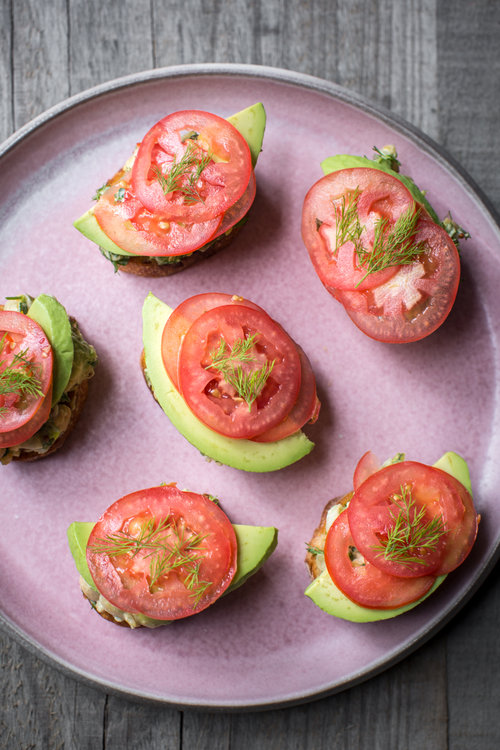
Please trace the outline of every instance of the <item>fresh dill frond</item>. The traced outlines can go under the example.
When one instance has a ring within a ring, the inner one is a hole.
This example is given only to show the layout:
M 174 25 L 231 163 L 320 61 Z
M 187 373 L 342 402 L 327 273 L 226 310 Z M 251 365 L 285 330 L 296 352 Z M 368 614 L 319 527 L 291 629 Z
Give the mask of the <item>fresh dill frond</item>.
M 372 157 L 374 161 L 388 167 L 395 172 L 399 172 L 400 162 L 397 156 L 397 151 L 394 145 L 387 145 L 380 149 L 373 145 L 373 150 L 377 156 Z
M 180 192 L 184 197 L 184 202 L 188 204 L 198 202 L 205 202 L 198 189 L 197 184 L 203 171 L 212 160 L 212 155 L 204 151 L 199 147 L 190 141 L 179 161 L 174 160 L 166 174 L 163 173 L 160 167 L 156 166 L 153 170 L 156 178 L 160 185 L 164 194 L 167 195 L 173 192 Z
M 186 588 L 190 591 L 195 587 L 193 581 L 197 579 L 201 563 L 205 556 L 203 544 L 206 535 L 194 534 L 188 534 L 182 526 L 180 529 L 174 518 L 169 515 L 164 518 L 157 524 L 154 517 L 145 520 L 136 537 L 122 531 L 106 535 L 88 548 L 95 554 L 103 554 L 113 557 L 124 555 L 134 558 L 139 552 L 144 553 L 144 558 L 150 558 L 149 569 L 149 588 L 151 592 L 162 577 L 173 571 L 178 571 Z M 204 590 L 212 583 L 204 581 L 205 586 Z
M 392 496 L 392 501 L 396 508 L 391 510 L 392 524 L 388 530 L 386 538 L 373 548 L 381 557 L 403 564 L 401 565 L 426 564 L 420 553 L 425 550 L 434 551 L 443 535 L 447 533 L 445 527 L 442 515 L 437 515 L 429 520 L 425 520 L 426 510 L 424 506 L 418 509 L 411 493 L 411 488 L 401 485 L 400 494 Z
M 41 385 L 41 380 L 39 376 L 39 367 L 31 362 L 28 357 L 28 349 L 24 349 L 14 355 L 11 362 L 7 365 L 6 360 L 0 360 L 0 395 L 15 394 L 19 396 L 28 396 L 43 397 L 43 392 Z M 6 335 L 5 333 L 0 341 L 0 352 L 5 345 Z M 3 405 L 0 409 L 0 415 L 4 414 L 8 409 Z
M 341 197 L 340 206 L 335 206 L 336 214 L 336 251 L 344 244 L 348 241 L 352 241 L 356 249 L 360 248 L 360 240 L 363 229 L 359 219 L 357 206 L 359 197 L 359 189 L 357 188 L 352 192 Z
M 306 545 L 306 551 L 311 554 L 315 556 L 322 555 L 324 554 L 324 549 L 321 548 L 313 545 L 307 544 Z
M 381 218 L 376 222 L 373 246 L 371 251 L 359 246 L 356 251 L 359 265 L 364 269 L 365 273 L 355 286 L 359 286 L 369 275 L 389 267 L 397 265 L 408 265 L 414 262 L 424 249 L 424 243 L 414 241 L 420 214 L 420 207 L 416 207 L 413 202 L 404 213 L 399 216 L 392 229 L 388 229 L 389 222 L 385 217 Z
M 234 387 L 239 397 L 245 401 L 250 409 L 252 405 L 263 389 L 274 367 L 275 361 L 266 361 L 261 367 L 250 370 L 242 365 L 255 362 L 256 358 L 253 349 L 256 342 L 256 333 L 243 338 L 236 339 L 232 347 L 228 347 L 225 340 L 221 338 L 218 348 L 210 353 L 211 363 L 206 369 L 216 369 L 223 377 L 227 383 Z

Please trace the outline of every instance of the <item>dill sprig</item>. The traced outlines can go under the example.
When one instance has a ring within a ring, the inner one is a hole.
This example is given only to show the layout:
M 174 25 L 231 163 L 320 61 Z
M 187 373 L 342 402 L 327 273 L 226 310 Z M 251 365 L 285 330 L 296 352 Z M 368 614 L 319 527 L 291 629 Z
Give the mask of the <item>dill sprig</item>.
M 371 252 L 361 247 L 356 249 L 359 265 L 365 269 L 365 273 L 355 286 L 360 285 L 368 275 L 395 265 L 410 265 L 423 251 L 423 243 L 414 241 L 420 210 L 413 202 L 405 212 L 399 216 L 392 229 L 388 230 L 388 221 L 385 217 L 381 218 L 376 222 L 373 246 Z
M 361 242 L 361 236 L 364 228 L 360 221 L 358 213 L 358 205 L 359 191 L 357 187 L 349 196 L 343 195 L 340 204 L 336 208 L 336 244 L 335 253 L 344 244 L 350 240 L 354 245 L 358 264 L 365 271 L 361 279 L 356 284 L 356 288 L 371 274 L 391 266 L 411 264 L 423 252 L 423 242 L 414 242 L 420 211 L 414 202 L 398 218 L 393 227 L 389 230 L 389 220 L 383 216 L 375 223 L 373 245 L 371 249 L 366 249 Z
M 351 193 L 342 195 L 340 205 L 336 207 L 336 251 L 349 240 L 355 245 L 356 250 L 361 247 L 360 240 L 363 228 L 359 219 L 357 206 L 359 195 L 359 188 L 357 188 Z
M 412 496 L 411 489 L 407 486 L 401 486 L 400 493 L 393 496 L 392 501 L 398 510 L 391 509 L 391 518 L 393 522 L 387 533 L 387 538 L 372 548 L 386 559 L 401 563 L 402 565 L 425 564 L 425 560 L 418 553 L 426 550 L 431 552 L 435 550 L 441 538 L 446 532 L 442 515 L 438 515 L 427 521 L 425 519 L 426 510 L 424 506 L 417 510 L 416 504 Z
M 257 361 L 253 349 L 256 342 L 256 333 L 242 338 L 236 339 L 232 347 L 228 347 L 225 340 L 221 338 L 218 348 L 210 353 L 211 363 L 206 369 L 214 368 L 221 373 L 227 383 L 234 387 L 239 397 L 245 401 L 250 409 L 255 400 L 262 391 L 273 369 L 276 360 L 267 361 L 259 368 L 251 370 L 245 369 L 243 365 Z
M 323 555 L 324 553 L 324 549 L 320 548 L 320 547 L 308 544 L 306 544 L 306 551 L 309 553 L 314 556 Z
M 91 552 L 112 557 L 127 555 L 132 558 L 142 551 L 145 558 L 150 558 L 149 571 L 149 588 L 151 592 L 162 577 L 182 568 L 181 573 L 184 577 L 183 584 L 191 593 L 197 603 L 212 582 L 199 580 L 199 571 L 203 558 L 203 542 L 207 535 L 188 533 L 184 527 L 179 528 L 174 518 L 169 515 L 157 523 L 154 517 L 147 519 L 141 526 L 138 534 L 134 536 L 122 531 L 106 535 L 89 548 Z
M 33 364 L 28 357 L 28 349 L 24 349 L 13 356 L 11 363 L 8 366 L 5 359 L 0 361 L 0 395 L 15 394 L 22 396 L 34 396 L 39 397 L 43 396 L 39 374 L 39 367 Z M 5 345 L 6 335 L 5 333 L 0 341 L 0 352 Z M 7 407 L 2 406 L 0 409 L 0 416 L 7 411 Z
M 160 167 L 156 166 L 153 171 L 165 195 L 178 191 L 184 196 L 184 202 L 188 204 L 198 202 L 204 202 L 203 196 L 201 196 L 197 187 L 197 183 L 203 171 L 212 160 L 212 156 L 190 141 L 187 145 L 184 153 L 178 162 L 174 160 L 169 171 L 165 174 L 161 171 Z

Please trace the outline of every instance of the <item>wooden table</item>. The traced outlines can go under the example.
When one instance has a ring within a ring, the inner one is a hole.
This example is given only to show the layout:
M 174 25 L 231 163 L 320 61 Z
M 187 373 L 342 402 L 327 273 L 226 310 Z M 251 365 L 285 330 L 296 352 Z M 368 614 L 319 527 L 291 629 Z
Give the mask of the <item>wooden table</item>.
M 261 64 L 291 69 L 325 78 L 361 94 L 411 122 L 442 145 L 460 162 L 496 206 L 500 199 L 500 4 L 492 0 L 437 2 L 334 0 L 197 1 L 119 0 L 2 0 L 0 7 L 0 140 L 5 138 L 36 115 L 70 95 L 109 79 L 150 68 L 187 63 L 222 62 Z M 0 635 L 1 679 L 0 747 L 5 748 L 149 748 L 260 748 L 367 748 L 485 750 L 500 747 L 500 638 L 500 589 L 498 564 L 477 594 L 441 632 L 412 655 L 374 679 L 335 695 L 302 706 L 254 714 L 202 713 L 136 703 L 95 690 L 61 673 L 6 636 Z

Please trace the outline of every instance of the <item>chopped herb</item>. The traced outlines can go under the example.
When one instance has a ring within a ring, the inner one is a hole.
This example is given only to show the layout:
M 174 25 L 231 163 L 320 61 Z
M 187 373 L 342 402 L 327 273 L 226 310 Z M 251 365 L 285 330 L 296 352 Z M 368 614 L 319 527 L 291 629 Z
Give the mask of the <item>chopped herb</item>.
M 446 533 L 442 515 L 438 515 L 427 521 L 425 520 L 426 510 L 423 505 L 418 511 L 412 495 L 411 488 L 406 486 L 401 486 L 400 493 L 393 496 L 392 501 L 398 510 L 391 510 L 392 524 L 387 532 L 386 538 L 378 545 L 372 548 L 386 559 L 395 561 L 403 565 L 426 564 L 419 553 L 425 550 L 435 551 L 441 537 Z
M 5 360 L 0 360 L 0 395 L 15 394 L 19 396 L 33 396 L 42 397 L 41 381 L 38 373 L 40 368 L 33 364 L 28 358 L 28 348 L 15 354 L 9 366 Z M 0 351 L 3 349 L 7 334 L 4 334 L 0 342 Z M 0 409 L 0 416 L 8 411 L 7 407 L 3 406 Z
M 115 194 L 114 193 L 114 198 L 115 202 L 122 202 L 125 200 L 126 196 L 126 188 L 122 187 L 121 186 Z
M 92 200 L 97 201 L 98 201 L 103 194 L 107 189 L 108 187 L 108 183 L 104 183 L 103 185 L 96 190 L 94 195 L 92 196 Z
M 307 552 L 315 556 L 322 555 L 324 554 L 324 550 L 319 547 L 307 544 L 306 547 Z
M 203 202 L 203 199 L 198 190 L 197 184 L 203 171 L 212 160 L 211 154 L 204 152 L 201 148 L 190 142 L 180 160 L 173 162 L 168 172 L 165 175 L 158 166 L 153 170 L 162 190 L 165 195 L 178 191 L 184 196 L 185 203 Z
M 221 338 L 218 348 L 210 353 L 212 362 L 206 369 L 214 368 L 221 373 L 227 383 L 233 386 L 239 395 L 247 404 L 250 410 L 254 401 L 262 391 L 273 369 L 275 361 L 266 361 L 260 368 L 245 371 L 242 365 L 255 362 L 256 358 L 253 351 L 256 341 L 256 333 L 244 338 L 236 339 L 232 347 L 228 347 L 225 340 Z
M 141 552 L 145 552 L 144 558 L 150 558 L 149 575 L 149 588 L 151 592 L 162 577 L 173 571 L 178 571 L 178 575 L 184 576 L 183 582 L 185 587 L 198 602 L 211 582 L 199 580 L 200 565 L 204 558 L 202 544 L 206 537 L 199 534 L 187 533 L 170 515 L 157 522 L 154 517 L 147 519 L 141 526 L 137 537 L 121 531 L 107 535 L 89 548 L 94 553 L 107 555 L 111 557 L 126 555 L 132 558 Z

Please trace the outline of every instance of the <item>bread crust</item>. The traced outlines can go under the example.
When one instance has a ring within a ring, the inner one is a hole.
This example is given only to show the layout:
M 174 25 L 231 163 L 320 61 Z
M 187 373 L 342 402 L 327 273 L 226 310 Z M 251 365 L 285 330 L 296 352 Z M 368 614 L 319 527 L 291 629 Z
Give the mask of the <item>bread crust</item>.
M 100 616 L 104 619 L 116 625 L 130 629 L 132 629 L 130 625 L 124 620 L 119 621 L 114 618 L 110 613 L 105 610 L 100 611 L 92 604 L 94 604 L 82 590 L 82 594 L 85 599 L 90 602 L 94 611 Z M 135 628 L 144 627 L 138 624 Z
M 81 413 L 87 398 L 89 381 L 90 380 L 86 379 L 68 393 L 69 401 L 69 405 L 71 412 L 71 418 L 66 429 L 59 436 L 46 452 L 40 453 L 35 451 L 25 452 L 21 452 L 19 456 L 14 456 L 11 460 L 22 462 L 32 462 L 44 458 L 60 449 L 68 436 L 73 429 Z
M 324 549 L 327 534 L 326 525 L 328 511 L 335 505 L 339 504 L 345 507 L 352 497 L 354 493 L 351 491 L 345 495 L 331 499 L 324 507 L 319 523 L 314 532 L 308 544 L 305 560 L 307 566 L 312 580 L 316 578 L 322 573 L 325 568 L 323 555 L 311 552 L 310 548 L 323 551 Z
M 241 220 L 238 224 L 232 227 L 231 231 L 216 238 L 206 250 L 197 250 L 175 263 L 171 263 L 159 264 L 148 257 L 132 256 L 125 265 L 117 265 L 117 270 L 127 273 L 143 277 L 153 278 L 158 277 L 166 277 L 180 272 L 206 258 L 210 257 L 231 243 L 239 232 L 246 221 L 247 213 L 245 220 Z

